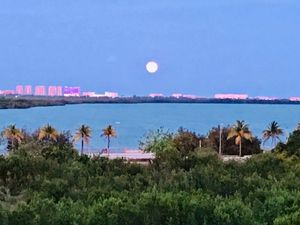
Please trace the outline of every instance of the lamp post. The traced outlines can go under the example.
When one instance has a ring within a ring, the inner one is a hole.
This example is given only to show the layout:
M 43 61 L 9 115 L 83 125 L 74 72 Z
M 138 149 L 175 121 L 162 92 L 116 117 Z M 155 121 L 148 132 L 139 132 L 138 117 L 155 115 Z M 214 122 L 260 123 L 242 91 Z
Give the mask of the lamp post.
M 221 157 L 222 153 L 222 124 L 220 124 L 219 127 L 219 154 Z

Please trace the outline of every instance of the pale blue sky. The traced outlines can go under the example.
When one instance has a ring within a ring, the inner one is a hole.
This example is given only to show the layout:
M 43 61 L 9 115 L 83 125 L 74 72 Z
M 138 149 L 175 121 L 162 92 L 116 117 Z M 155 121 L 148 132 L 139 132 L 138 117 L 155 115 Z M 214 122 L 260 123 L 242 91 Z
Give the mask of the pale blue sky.
M 300 94 L 300 83 L 298 79 L 300 72 L 300 1 L 292 0 L 146 0 L 0 0 L 0 89 L 13 87 L 17 84 L 80 85 L 83 89 L 98 91 L 113 90 L 125 94 L 145 95 L 151 92 L 161 92 L 168 94 L 175 92 L 192 93 L 206 97 L 221 92 L 246 92 L 253 96 L 266 95 L 286 97 Z M 160 71 L 155 75 L 149 75 L 145 70 L 145 65 L 148 60 L 156 60 L 160 65 Z

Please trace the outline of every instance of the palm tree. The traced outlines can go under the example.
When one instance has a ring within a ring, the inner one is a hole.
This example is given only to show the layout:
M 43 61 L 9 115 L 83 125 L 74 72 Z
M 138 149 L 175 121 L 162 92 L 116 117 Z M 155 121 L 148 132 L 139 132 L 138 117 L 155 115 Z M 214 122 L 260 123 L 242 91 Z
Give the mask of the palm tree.
M 272 141 L 272 143 L 273 149 L 276 145 L 278 139 L 280 142 L 280 136 L 283 135 L 283 131 L 280 127 L 278 123 L 276 121 L 272 121 L 269 125 L 266 130 L 263 131 L 263 144 L 265 144 L 270 138 Z
M 41 140 L 53 141 L 57 141 L 57 139 L 59 135 L 58 131 L 53 127 L 49 124 L 46 125 L 39 130 L 38 135 L 38 139 Z
M 242 154 L 242 141 L 243 139 L 250 140 L 251 142 L 252 138 L 252 134 L 249 129 L 248 125 L 246 124 L 244 120 L 240 121 L 241 120 L 237 120 L 236 124 L 232 126 L 232 127 L 229 132 L 227 139 L 227 140 L 235 137 L 235 141 L 236 145 L 239 145 L 239 155 L 241 158 Z
M 107 150 L 109 150 L 110 146 L 110 141 L 111 137 L 116 137 L 117 135 L 115 129 L 111 126 L 113 125 L 108 125 L 108 127 L 104 128 L 102 131 L 101 137 L 102 136 L 103 138 L 103 136 L 107 138 Z
M 85 125 L 81 125 L 77 130 L 75 136 L 75 141 L 80 141 L 81 139 L 81 155 L 83 155 L 84 144 L 88 144 L 90 140 L 91 136 L 91 133 L 92 131 L 90 127 Z
M 24 136 L 21 130 L 16 127 L 16 125 L 11 125 L 4 129 L 3 133 L 2 131 L 2 136 L 8 140 L 7 150 L 17 149 L 18 147 L 18 146 L 24 138 Z

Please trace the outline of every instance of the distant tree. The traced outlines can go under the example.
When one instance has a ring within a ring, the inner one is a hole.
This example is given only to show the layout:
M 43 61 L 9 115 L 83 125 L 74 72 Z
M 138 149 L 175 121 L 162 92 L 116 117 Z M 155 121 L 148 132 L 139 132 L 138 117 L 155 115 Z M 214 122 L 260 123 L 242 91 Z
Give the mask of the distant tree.
M 2 131 L 2 136 L 7 139 L 8 144 L 7 145 L 7 150 L 10 150 L 17 149 L 22 140 L 23 140 L 24 136 L 21 130 L 16 127 L 16 125 L 11 125 L 4 129 L 3 133 Z
M 154 131 L 150 131 L 146 133 L 141 141 L 140 140 L 139 148 L 146 152 L 152 152 L 156 154 L 156 155 L 160 155 L 160 153 L 162 153 L 166 152 L 170 149 L 174 149 L 175 147 L 173 141 L 173 134 L 168 131 L 164 130 L 162 127 Z
M 48 159 L 50 158 L 56 160 L 60 162 L 64 162 L 68 160 L 73 159 L 78 156 L 78 152 L 74 147 L 74 139 L 69 131 L 65 132 L 61 132 L 57 137 L 55 142 L 53 139 L 42 139 L 46 141 L 38 142 L 40 146 L 42 156 Z
M 81 125 L 77 130 L 75 136 L 75 141 L 81 141 L 81 155 L 83 155 L 84 145 L 84 144 L 88 144 L 90 140 L 92 131 L 90 127 L 85 125 Z
M 280 146 L 283 148 L 279 149 L 275 149 L 278 150 L 281 152 L 286 151 L 288 155 L 295 155 L 300 156 L 300 130 L 295 130 L 289 137 L 287 142 L 286 145 Z
M 278 123 L 276 121 L 272 121 L 269 126 L 268 126 L 266 130 L 263 131 L 263 144 L 264 144 L 269 140 L 271 139 L 271 143 L 273 148 L 276 147 L 276 146 L 278 142 L 276 141 L 280 141 L 280 136 L 283 135 L 283 131 L 280 127 Z
M 49 124 L 46 125 L 39 130 L 38 135 L 38 139 L 40 140 L 55 141 L 56 143 L 58 136 L 59 138 L 59 134 L 57 130 Z
M 235 144 L 238 145 L 239 145 L 239 155 L 241 158 L 242 154 L 242 143 L 243 139 L 250 140 L 251 142 L 252 138 L 252 134 L 249 129 L 248 125 L 243 121 L 237 120 L 236 124 L 232 126 L 228 135 L 227 139 L 235 138 Z
M 235 153 L 236 145 L 230 141 L 227 141 L 228 132 L 229 133 L 231 128 L 228 126 L 221 128 L 221 144 L 222 154 L 233 154 L 234 151 Z M 220 127 L 214 127 L 209 131 L 206 142 L 207 143 L 203 142 L 209 147 L 213 148 L 216 152 L 219 152 L 220 146 Z
M 112 126 L 113 125 L 108 125 L 107 127 L 102 130 L 102 134 L 101 135 L 102 137 L 106 137 L 107 139 L 107 148 L 109 151 L 110 146 L 110 142 L 112 137 L 116 137 L 117 135 L 116 131 L 115 130 Z
M 186 155 L 190 153 L 190 152 L 194 152 L 196 148 L 198 148 L 200 145 L 200 136 L 199 136 L 195 133 L 190 131 L 183 128 L 179 128 L 178 132 L 174 135 L 173 141 L 175 146 L 179 152 L 183 155 Z

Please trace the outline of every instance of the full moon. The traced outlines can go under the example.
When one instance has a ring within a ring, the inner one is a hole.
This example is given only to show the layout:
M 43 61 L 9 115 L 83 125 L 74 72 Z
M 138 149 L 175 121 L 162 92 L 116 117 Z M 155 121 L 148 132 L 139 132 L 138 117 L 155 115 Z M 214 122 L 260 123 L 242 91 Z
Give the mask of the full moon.
M 149 61 L 146 65 L 146 70 L 150 73 L 156 73 L 158 71 L 158 67 L 159 67 L 157 63 L 154 61 Z

